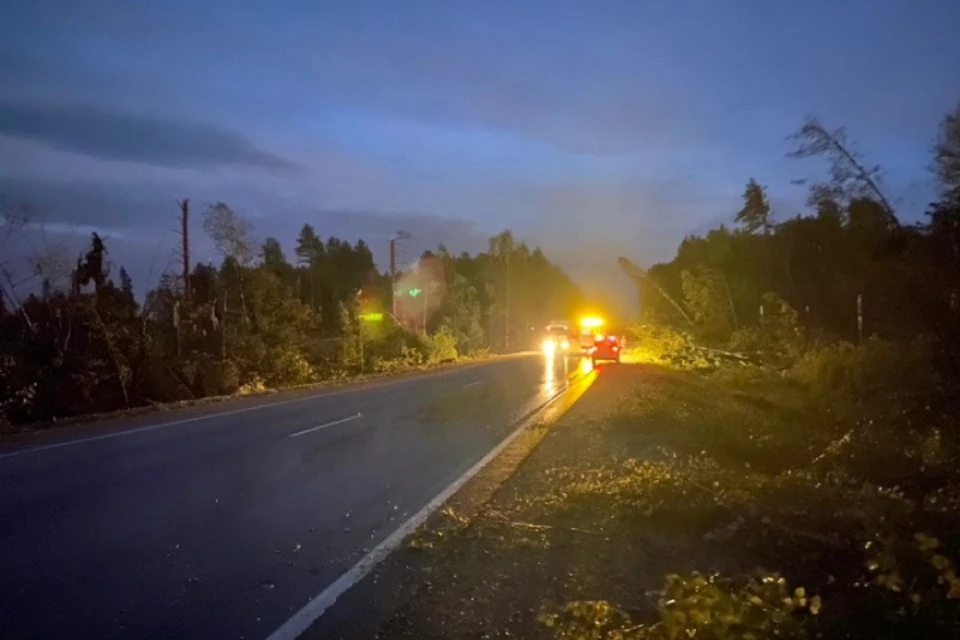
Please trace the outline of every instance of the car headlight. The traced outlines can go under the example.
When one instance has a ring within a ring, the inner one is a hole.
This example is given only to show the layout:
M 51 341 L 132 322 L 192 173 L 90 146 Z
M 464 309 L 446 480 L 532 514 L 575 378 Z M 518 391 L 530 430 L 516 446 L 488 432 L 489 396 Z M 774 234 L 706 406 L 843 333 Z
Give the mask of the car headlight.
M 556 343 L 551 339 L 546 339 L 543 343 L 542 347 L 545 353 L 551 354 L 555 351 L 556 347 Z

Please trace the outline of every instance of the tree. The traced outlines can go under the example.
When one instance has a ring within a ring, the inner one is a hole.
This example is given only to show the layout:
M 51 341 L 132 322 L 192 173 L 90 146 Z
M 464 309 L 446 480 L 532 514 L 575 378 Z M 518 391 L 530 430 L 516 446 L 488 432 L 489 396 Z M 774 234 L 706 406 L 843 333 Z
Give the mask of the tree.
M 94 232 L 91 235 L 91 246 L 82 260 L 78 260 L 77 268 L 74 274 L 75 286 L 76 290 L 92 281 L 97 292 L 103 287 L 107 276 L 105 264 L 106 247 L 98 233 Z
M 120 267 L 119 277 L 121 285 L 121 290 L 125 296 L 129 298 L 132 302 L 134 298 L 134 294 L 132 280 L 124 267 Z
M 308 224 L 304 224 L 297 238 L 296 243 L 295 253 L 297 257 L 297 265 L 303 267 L 313 267 L 324 253 L 324 246 L 322 240 L 316 234 L 312 226 Z
M 444 307 L 441 311 L 442 319 L 439 325 L 439 330 L 445 330 L 448 334 L 453 336 L 458 352 L 465 354 L 470 354 L 483 347 L 485 340 L 481 319 L 480 306 L 476 290 L 463 275 L 453 274 L 452 281 L 448 289 Z
M 253 242 L 251 237 L 252 227 L 246 219 L 236 213 L 228 206 L 221 202 L 208 206 L 204 214 L 203 225 L 204 230 L 213 241 L 216 249 L 223 258 L 232 258 L 242 267 L 247 267 L 252 264 L 254 257 Z
M 842 195 L 828 185 L 820 183 L 811 186 L 808 198 L 808 204 L 814 208 L 818 217 L 824 219 L 833 219 L 841 222 L 845 221 L 845 213 L 839 203 Z
M 952 112 L 945 115 L 941 123 L 937 141 L 935 145 L 934 168 L 939 181 L 943 199 L 955 203 L 960 203 L 960 101 Z
M 764 235 L 768 235 L 770 228 L 770 206 L 767 199 L 765 187 L 758 184 L 754 179 L 750 179 L 746 186 L 743 196 L 744 206 L 736 215 L 736 222 L 742 226 L 747 232 L 752 233 L 762 231 Z
M 830 179 L 827 184 L 819 188 L 830 193 L 835 200 L 842 198 L 849 200 L 858 197 L 869 197 L 877 200 L 883 207 L 889 216 L 894 217 L 894 209 L 881 189 L 882 179 L 879 165 L 867 166 L 848 140 L 845 129 L 841 128 L 830 131 L 817 119 L 810 116 L 790 138 L 798 145 L 787 156 L 800 159 L 818 156 L 826 157 L 830 164 Z
M 728 285 L 722 272 L 714 267 L 703 266 L 693 271 L 683 271 L 681 275 L 683 292 L 686 305 L 691 312 L 701 335 L 705 340 L 718 342 L 728 339 L 738 324 L 733 307 Z
M 261 248 L 260 256 L 264 265 L 270 267 L 275 267 L 288 264 L 279 240 L 273 237 L 267 237 Z

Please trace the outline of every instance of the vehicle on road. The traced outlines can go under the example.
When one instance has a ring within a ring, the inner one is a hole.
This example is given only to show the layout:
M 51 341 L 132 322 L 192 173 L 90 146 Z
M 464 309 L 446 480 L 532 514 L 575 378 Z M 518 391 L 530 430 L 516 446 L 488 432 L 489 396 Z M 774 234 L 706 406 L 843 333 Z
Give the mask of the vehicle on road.
M 602 318 L 591 316 L 581 318 L 578 324 L 578 338 L 581 355 L 590 358 L 594 364 L 603 361 L 621 362 L 621 354 L 626 342 L 622 335 L 618 335 L 608 330 L 606 322 Z
M 542 344 L 542 348 L 545 354 L 549 356 L 557 354 L 568 355 L 572 350 L 573 343 L 569 324 L 565 322 L 555 321 L 549 324 L 546 328 L 546 335 Z
M 621 355 L 623 347 L 623 338 L 615 335 L 598 335 L 594 336 L 594 343 L 590 349 L 590 356 L 594 364 L 601 361 L 612 361 L 618 364 L 621 362 Z

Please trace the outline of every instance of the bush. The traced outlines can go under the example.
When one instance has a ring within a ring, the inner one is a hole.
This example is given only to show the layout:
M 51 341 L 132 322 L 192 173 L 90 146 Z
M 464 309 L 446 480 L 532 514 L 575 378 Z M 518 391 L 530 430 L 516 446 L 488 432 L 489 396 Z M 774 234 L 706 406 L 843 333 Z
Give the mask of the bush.
M 429 351 L 428 358 L 430 362 L 448 362 L 456 360 L 458 356 L 456 336 L 447 327 L 441 327 L 434 335 L 427 338 L 427 343 Z
M 604 638 L 624 640 L 676 640 L 682 638 L 694 638 L 708 640 L 724 640 L 738 638 L 767 638 L 798 639 L 812 637 L 807 628 L 812 626 L 811 618 L 820 612 L 821 600 L 819 596 L 808 597 L 804 588 L 789 589 L 784 578 L 776 574 L 764 575 L 741 584 L 712 575 L 694 573 L 687 575 L 670 574 L 657 600 L 658 623 L 653 624 L 636 624 L 629 614 L 604 601 L 573 601 L 557 612 L 543 611 L 539 618 L 542 623 L 555 629 L 557 638 Z
M 310 383 L 316 379 L 315 372 L 309 363 L 299 351 L 292 348 L 274 347 L 268 349 L 262 362 L 262 373 L 266 383 L 270 386 L 276 387 L 288 385 L 296 385 Z
M 792 373 L 795 378 L 807 385 L 816 396 L 822 398 L 836 398 L 844 396 L 857 400 L 875 398 L 882 394 L 920 392 L 928 390 L 939 381 L 933 367 L 932 347 L 928 341 L 919 338 L 908 345 L 875 339 L 871 339 L 857 347 L 845 342 L 831 344 L 808 351 L 793 368 Z
M 681 368 L 698 368 L 709 364 L 702 351 L 694 343 L 689 334 L 667 326 L 654 324 L 639 323 L 630 328 L 625 355 L 625 360 L 663 365 Z
M 239 367 L 231 360 L 220 361 L 209 357 L 201 357 L 193 365 L 192 370 L 194 374 L 193 385 L 200 397 L 226 395 L 234 393 L 239 387 Z

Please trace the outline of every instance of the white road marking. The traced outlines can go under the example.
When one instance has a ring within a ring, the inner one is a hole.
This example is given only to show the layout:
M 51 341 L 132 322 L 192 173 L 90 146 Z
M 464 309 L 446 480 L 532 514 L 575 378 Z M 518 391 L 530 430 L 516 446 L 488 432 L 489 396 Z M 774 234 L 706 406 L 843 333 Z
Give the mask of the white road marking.
M 435 497 L 417 513 L 405 522 L 365 556 L 359 562 L 329 585 L 269 636 L 266 640 L 294 640 L 302 634 L 334 604 L 340 596 L 363 578 L 401 544 L 403 540 L 425 522 L 427 518 L 500 453 L 527 428 L 530 418 L 538 414 L 550 404 L 562 395 L 563 389 L 553 395 L 536 409 L 510 434 L 499 444 Z
M 477 385 L 482 384 L 483 380 L 480 380 L 472 382 L 462 385 L 462 388 L 468 388 Z
M 289 435 L 288 438 L 294 438 L 326 428 L 358 419 L 362 417 L 362 413 L 357 413 L 356 415 L 350 416 L 313 427 Z
M 0 459 L 8 458 L 105 440 L 143 433 L 191 423 L 301 402 L 305 402 L 333 396 L 403 384 L 433 377 L 446 375 L 473 368 L 502 362 L 517 356 L 509 356 L 500 359 L 472 364 L 445 371 L 440 371 L 419 376 L 363 385 L 351 388 L 341 389 L 319 394 L 284 400 L 212 414 L 198 416 L 137 428 L 67 441 L 17 450 L 0 454 Z

